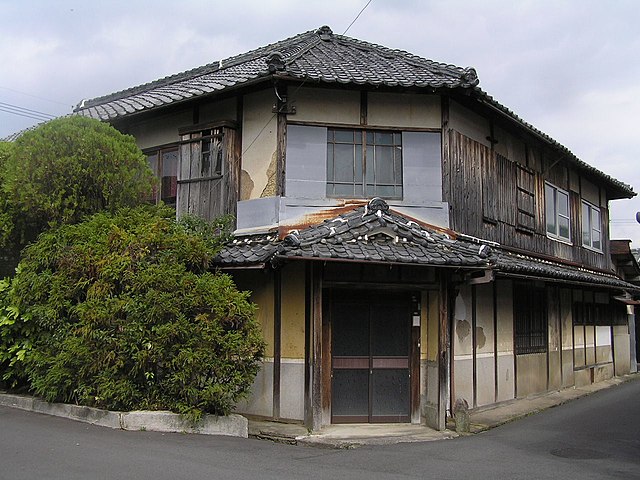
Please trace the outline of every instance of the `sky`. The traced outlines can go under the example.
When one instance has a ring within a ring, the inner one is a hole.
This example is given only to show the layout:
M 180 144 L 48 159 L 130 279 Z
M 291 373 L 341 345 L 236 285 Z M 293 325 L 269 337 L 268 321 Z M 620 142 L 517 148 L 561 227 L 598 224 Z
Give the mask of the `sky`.
M 0 139 L 39 122 L 26 116 L 57 116 L 69 113 L 80 100 L 97 97 L 232 56 L 326 24 L 338 33 L 409 52 L 433 60 L 477 69 L 481 88 L 528 122 L 570 149 L 580 159 L 640 191 L 640 136 L 637 129 L 640 107 L 640 0 L 372 0 L 353 25 L 349 26 L 369 0 L 233 0 L 171 0 L 0 0 Z M 611 201 L 611 238 L 632 239 L 632 247 L 640 248 L 640 225 L 634 219 L 640 208 L 640 199 Z

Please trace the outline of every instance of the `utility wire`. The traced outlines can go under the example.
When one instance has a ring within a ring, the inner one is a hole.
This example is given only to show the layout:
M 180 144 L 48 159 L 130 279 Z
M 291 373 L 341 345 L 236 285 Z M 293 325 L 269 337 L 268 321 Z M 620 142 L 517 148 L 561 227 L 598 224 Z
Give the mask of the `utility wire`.
M 342 35 L 345 35 L 351 27 L 358 19 L 365 10 L 370 4 L 373 0 L 369 0 L 357 15 L 354 19 L 345 30 Z
M 73 106 L 63 102 L 62 102 L 42 97 L 31 94 L 10 88 L 8 87 L 0 86 L 0 89 L 6 90 L 26 96 L 30 97 L 56 104 L 61 105 L 68 107 L 72 107 Z
M 0 102 L 0 109 L 5 112 L 36 119 L 47 120 L 52 120 L 56 116 L 46 113 L 11 104 Z

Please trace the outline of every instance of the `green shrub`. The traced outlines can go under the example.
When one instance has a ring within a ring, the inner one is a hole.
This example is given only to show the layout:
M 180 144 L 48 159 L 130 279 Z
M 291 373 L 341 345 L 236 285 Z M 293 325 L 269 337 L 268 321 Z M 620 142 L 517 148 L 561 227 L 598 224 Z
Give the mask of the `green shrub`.
M 33 391 L 47 400 L 68 402 L 119 410 L 142 409 L 167 409 L 197 417 L 203 413 L 228 414 L 236 402 L 246 394 L 258 370 L 264 347 L 254 308 L 245 292 L 239 292 L 229 276 L 208 271 L 223 237 L 224 224 L 208 225 L 191 217 L 179 223 L 172 219 L 176 213 L 167 207 L 146 207 L 122 210 L 115 215 L 100 213 L 82 223 L 60 227 L 41 235 L 38 241 L 25 249 L 14 283 L 13 299 L 20 311 L 31 317 L 39 331 L 25 362 Z
M 27 316 L 20 315 L 17 307 L 11 304 L 10 298 L 11 280 L 7 278 L 0 280 L 0 382 L 14 389 L 26 386 L 26 377 L 23 366 L 24 359 L 31 348 L 31 340 L 34 334 L 34 327 L 33 322 L 29 322 Z

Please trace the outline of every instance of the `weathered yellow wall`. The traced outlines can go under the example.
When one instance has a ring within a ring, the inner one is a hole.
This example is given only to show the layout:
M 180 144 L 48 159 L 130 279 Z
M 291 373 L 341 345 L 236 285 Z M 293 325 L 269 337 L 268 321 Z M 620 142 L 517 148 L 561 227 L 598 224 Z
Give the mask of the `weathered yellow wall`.
M 368 93 L 367 120 L 368 125 L 376 126 L 426 128 L 441 129 L 441 103 L 439 95 L 427 95 L 384 93 Z
M 257 318 L 261 326 L 264 339 L 266 343 L 265 357 L 269 358 L 273 358 L 274 352 L 273 348 L 274 328 L 274 300 L 273 279 L 272 275 L 258 270 L 247 270 L 233 272 L 233 279 L 240 290 L 251 292 L 250 300 L 257 305 Z
M 304 88 L 294 89 L 289 93 L 290 99 L 296 109 L 296 113 L 287 117 L 290 121 L 331 123 L 335 124 L 358 125 L 360 122 L 360 93 L 356 91 L 340 90 L 336 89 Z
M 421 358 L 431 361 L 437 361 L 438 357 L 438 343 L 439 313 L 439 297 L 438 292 L 434 291 L 422 292 L 422 310 L 421 345 Z
M 305 273 L 304 262 L 292 262 L 284 267 L 281 274 L 282 282 L 282 304 L 281 309 L 282 313 L 281 348 L 281 354 L 283 358 L 300 359 L 305 359 Z
M 272 110 L 274 95 L 271 89 L 246 95 L 243 100 L 243 117 L 242 126 L 243 132 L 242 149 L 241 200 L 253 199 L 275 195 L 277 132 L 277 122 Z

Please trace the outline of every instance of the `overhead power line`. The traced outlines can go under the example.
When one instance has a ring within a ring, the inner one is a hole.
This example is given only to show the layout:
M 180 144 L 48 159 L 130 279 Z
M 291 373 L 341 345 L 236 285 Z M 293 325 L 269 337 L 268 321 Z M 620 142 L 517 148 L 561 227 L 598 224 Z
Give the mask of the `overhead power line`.
M 55 116 L 47 113 L 34 110 L 23 107 L 2 102 L 0 102 L 0 111 L 16 115 L 43 121 L 50 120 L 56 117 Z
M 357 15 L 354 19 L 345 30 L 343 33 L 343 35 L 345 35 L 351 27 L 358 19 L 365 10 L 370 4 L 373 0 L 369 0 Z
M 8 87 L 0 86 L 0 89 L 6 90 L 26 96 L 37 99 L 64 106 L 69 107 L 73 107 L 73 105 L 55 100 L 50 99 L 43 97 L 16 90 Z

